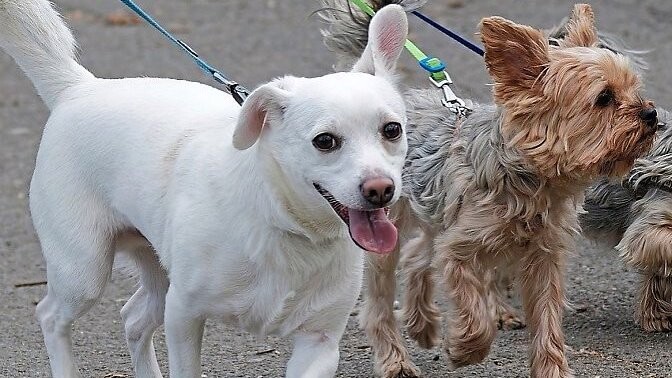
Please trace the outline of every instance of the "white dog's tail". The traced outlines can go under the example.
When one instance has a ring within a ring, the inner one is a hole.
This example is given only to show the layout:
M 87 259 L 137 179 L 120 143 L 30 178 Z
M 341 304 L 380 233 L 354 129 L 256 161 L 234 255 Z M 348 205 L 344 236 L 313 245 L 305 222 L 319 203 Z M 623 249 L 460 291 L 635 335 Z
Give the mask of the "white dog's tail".
M 76 61 L 76 44 L 71 32 L 48 0 L 0 0 L 0 47 L 10 54 L 31 80 L 40 96 L 49 108 L 53 108 L 60 93 L 67 88 L 86 80 L 92 79 L 93 75 Z
M 338 62 L 335 67 L 339 70 L 349 70 L 355 61 L 360 57 L 368 42 L 368 30 L 371 17 L 367 15 L 348 0 L 322 0 L 324 8 L 316 13 L 328 27 L 322 30 L 323 40 L 328 49 L 337 54 Z M 402 6 L 408 12 L 418 8 L 425 4 L 428 0 L 366 0 L 375 12 L 387 5 L 394 4 Z

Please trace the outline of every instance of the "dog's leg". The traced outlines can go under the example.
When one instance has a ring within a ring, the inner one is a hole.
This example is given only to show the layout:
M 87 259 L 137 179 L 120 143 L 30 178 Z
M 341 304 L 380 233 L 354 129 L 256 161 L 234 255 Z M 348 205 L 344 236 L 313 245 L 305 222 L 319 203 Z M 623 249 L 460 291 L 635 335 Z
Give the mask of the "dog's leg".
M 201 377 L 201 363 L 200 358 L 203 334 L 205 322 L 205 317 L 200 314 L 194 313 L 192 309 L 185 305 L 185 298 L 171 285 L 166 296 L 165 311 L 165 330 L 169 361 L 169 372 L 171 377 Z
M 47 262 L 47 294 L 36 307 L 36 314 L 41 326 L 53 376 L 58 377 L 81 377 L 76 364 L 72 349 L 71 330 L 73 322 L 91 308 L 97 301 L 102 293 L 111 273 L 113 258 L 113 250 L 107 246 L 94 247 L 96 240 L 104 240 L 104 238 L 97 238 L 92 235 L 82 235 L 81 239 L 66 246 L 57 241 L 65 238 L 52 238 L 42 231 L 40 239 Z M 87 244 L 92 248 L 82 248 Z
M 36 310 L 36 314 L 41 326 L 52 372 L 52 377 L 82 377 L 76 365 L 72 349 L 71 332 L 72 324 L 76 317 L 72 315 L 67 303 L 64 303 L 52 289 L 48 288 L 48 293 L 38 304 Z
M 530 350 L 531 366 L 531 378 L 563 378 L 574 377 L 568 365 L 565 353 L 565 341 L 562 326 L 562 319 L 565 302 L 564 283 L 564 277 L 565 257 L 563 251 L 558 252 L 531 250 L 521 262 L 520 273 L 524 307 L 532 338 Z
M 497 270 L 493 275 L 493 279 L 489 281 L 489 300 L 496 309 L 496 316 L 495 320 L 498 326 L 498 329 L 505 330 L 515 330 L 525 328 L 525 323 L 516 309 L 508 303 L 509 295 L 512 284 L 512 277 Z
M 360 318 L 360 323 L 372 345 L 376 372 L 385 378 L 392 377 L 417 377 L 420 373 L 419 369 L 411 362 L 410 356 L 405 346 L 393 312 L 396 285 L 395 270 L 399 257 L 399 246 L 395 251 L 385 256 L 375 256 L 371 254 L 367 254 L 366 281 L 366 293 Z
M 342 331 L 335 335 L 324 332 L 315 332 L 299 331 L 294 336 L 294 348 L 290 359 L 287 366 L 286 378 L 327 378 L 334 377 L 336 373 L 339 359 L 339 352 L 338 345 Z
M 510 305 L 501 293 L 497 292 L 494 297 L 496 309 L 496 320 L 498 328 L 505 331 L 522 329 L 526 326 L 525 322 L 518 313 L 518 311 Z
M 126 338 L 134 368 L 136 377 L 162 377 L 156 357 L 152 339 L 156 328 L 163 324 L 165 301 L 165 297 L 169 284 L 166 274 L 151 248 L 140 248 L 134 252 L 133 258 L 140 270 L 140 286 L 121 310 L 121 315 L 125 325 Z
M 403 310 L 403 318 L 406 323 L 409 336 L 418 342 L 419 346 L 429 349 L 439 344 L 440 338 L 440 312 L 433 300 L 433 294 L 434 284 L 432 274 L 431 262 L 433 257 L 432 236 L 424 233 L 420 236 L 410 241 L 405 245 L 402 254 L 402 271 L 405 288 Z
M 666 194 L 657 192 L 650 192 L 647 196 L 636 202 L 633 206 L 638 215 L 624 233 L 620 242 L 616 247 L 625 263 L 642 274 L 642 279 L 639 289 L 639 302 L 635 317 L 642 329 L 649 332 L 672 331 L 672 197 Z
M 442 264 L 445 268 L 443 276 L 446 281 L 447 291 L 454 307 L 453 312 L 449 317 L 449 328 L 444 345 L 453 368 L 460 367 L 481 362 L 488 354 L 496 334 L 497 328 L 494 321 L 495 309 L 489 305 L 487 297 L 487 286 L 475 264 L 483 264 L 472 259 L 457 259 L 452 250 L 440 249 L 437 244 L 438 253 L 441 253 Z
M 336 375 L 339 359 L 339 342 L 345 330 L 348 320 L 361 289 L 361 275 L 357 275 L 351 282 L 349 286 L 343 288 L 342 295 L 328 306 L 314 313 L 299 326 L 293 333 L 293 351 L 288 363 L 286 371 L 286 377 L 291 378 L 330 378 Z
M 641 326 L 645 331 L 650 332 L 672 331 L 672 275 L 667 276 L 663 276 L 650 273 L 644 273 L 642 279 L 639 296 L 640 300 L 636 317 Z

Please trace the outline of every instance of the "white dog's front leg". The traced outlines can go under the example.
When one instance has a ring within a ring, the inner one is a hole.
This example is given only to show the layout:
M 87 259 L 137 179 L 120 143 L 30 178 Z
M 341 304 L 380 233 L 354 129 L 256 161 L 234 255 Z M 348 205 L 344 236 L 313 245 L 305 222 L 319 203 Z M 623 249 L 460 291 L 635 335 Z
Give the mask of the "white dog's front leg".
M 337 369 L 339 358 L 339 351 L 338 346 L 340 335 L 331 334 L 326 332 L 312 332 L 300 330 L 294 334 L 294 348 L 290 359 L 288 363 L 286 374 L 286 378 L 318 378 L 333 377 Z
M 200 357 L 205 318 L 199 314 L 195 314 L 184 301 L 183 297 L 175 291 L 171 285 L 166 296 L 165 313 L 165 330 L 169 361 L 169 367 L 170 377 L 184 378 L 197 377 L 201 377 L 201 366 Z

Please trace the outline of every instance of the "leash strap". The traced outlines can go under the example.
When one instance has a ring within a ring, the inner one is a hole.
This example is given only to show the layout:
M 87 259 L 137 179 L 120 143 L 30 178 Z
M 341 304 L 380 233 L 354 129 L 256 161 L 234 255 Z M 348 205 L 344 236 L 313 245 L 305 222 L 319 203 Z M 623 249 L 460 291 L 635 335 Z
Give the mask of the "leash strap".
M 423 14 L 416 10 L 411 12 L 422 20 L 438 30 L 456 41 L 480 56 L 484 56 L 484 50 L 472 42 L 464 38 L 458 34 L 443 26 L 439 24 L 435 21 Z
M 429 73 L 429 80 L 433 85 L 442 90 L 443 94 L 442 104 L 450 109 L 457 114 L 464 115 L 471 111 L 471 110 L 461 98 L 457 97 L 450 87 L 453 83 L 451 78 L 445 69 L 445 64 L 439 58 L 427 56 L 420 48 L 411 41 L 406 39 L 404 46 L 413 58 L 417 61 L 419 65 Z M 354 4 L 362 11 L 372 18 L 375 13 L 374 9 L 364 0 L 349 0 Z
M 189 45 L 173 36 L 146 12 L 132 0 L 119 0 L 130 9 L 142 18 L 190 56 L 202 71 L 209 75 L 216 81 L 226 87 L 233 98 L 241 105 L 249 95 L 249 91 L 238 83 L 230 79 L 221 72 L 210 65 L 195 52 Z

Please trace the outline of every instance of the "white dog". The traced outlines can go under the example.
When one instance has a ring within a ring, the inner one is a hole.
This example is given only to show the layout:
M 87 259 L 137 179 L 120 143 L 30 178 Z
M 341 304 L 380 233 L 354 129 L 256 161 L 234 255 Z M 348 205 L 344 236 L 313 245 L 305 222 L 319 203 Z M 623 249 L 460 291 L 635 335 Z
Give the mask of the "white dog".
M 115 254 L 123 251 L 133 258 L 140 269 L 140 287 L 121 310 L 136 377 L 161 377 L 152 342 L 154 330 L 165 321 L 170 373 L 174 377 L 200 377 L 200 349 L 205 318 L 215 317 L 261 335 L 272 333 L 294 337 L 294 349 L 287 367 L 287 376 L 318 377 L 335 375 L 339 357 L 338 344 L 360 289 L 364 258 L 355 243 L 372 252 L 387 253 L 395 247 L 397 235 L 384 210 L 398 198 L 406 149 L 404 101 L 392 83 L 392 73 L 408 31 L 403 9 L 395 5 L 381 11 L 371 24 L 370 44 L 352 72 L 313 78 L 284 77 L 258 87 L 240 108 L 228 94 L 201 84 L 167 79 L 143 78 L 112 80 L 96 78 L 75 61 L 73 36 L 47 0 L 0 0 L 0 43 L 29 76 L 51 112 L 40 146 L 30 190 L 30 207 L 47 265 L 48 293 L 36 308 L 54 377 L 80 377 L 72 353 L 70 325 L 98 300 L 109 278 Z

